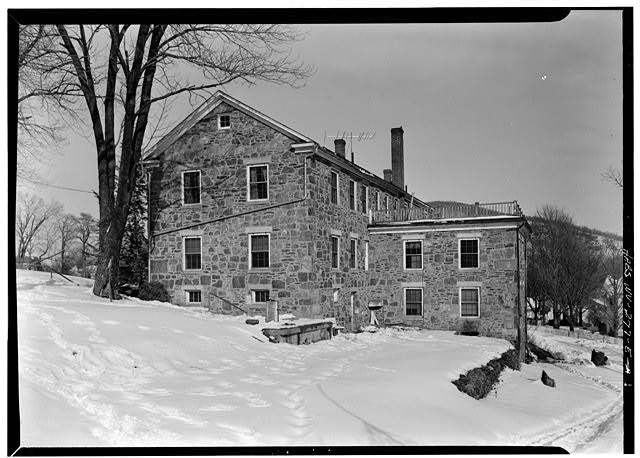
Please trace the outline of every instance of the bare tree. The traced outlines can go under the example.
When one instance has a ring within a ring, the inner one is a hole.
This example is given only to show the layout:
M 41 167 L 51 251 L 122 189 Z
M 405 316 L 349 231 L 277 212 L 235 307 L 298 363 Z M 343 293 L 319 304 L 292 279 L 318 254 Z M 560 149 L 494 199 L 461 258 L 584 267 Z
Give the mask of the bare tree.
M 68 256 L 71 242 L 77 238 L 78 230 L 76 219 L 72 214 L 62 214 L 57 219 L 57 223 L 56 225 L 59 232 L 59 249 L 58 253 L 60 257 L 59 266 L 60 273 L 68 273 Z
M 612 183 L 619 188 L 623 190 L 623 177 L 622 170 L 610 166 L 606 170 L 601 173 L 601 175 L 604 180 Z
M 61 141 L 59 131 L 62 126 L 55 119 L 61 119 L 63 113 L 65 118 L 75 117 L 75 112 L 71 109 L 73 102 L 81 93 L 70 74 L 57 74 L 54 78 L 50 77 L 52 69 L 56 69 L 60 59 L 57 55 L 55 39 L 56 33 L 55 27 L 43 25 L 19 25 L 18 50 L 18 114 L 17 177 L 32 182 L 39 182 L 44 179 L 33 164 L 40 164 L 50 157 L 53 145 Z
M 80 216 L 76 218 L 77 232 L 77 239 L 80 243 L 80 265 L 82 276 L 87 278 L 87 259 L 95 257 L 97 253 L 95 242 L 97 231 L 97 225 L 93 216 L 87 213 L 80 213 Z
M 589 309 L 598 322 L 606 325 L 608 334 L 613 336 L 617 335 L 622 323 L 623 293 L 623 259 L 621 249 L 612 241 L 606 241 L 602 248 L 602 259 L 601 268 L 603 280 L 601 286 L 600 292 L 598 300 L 591 301 Z
M 96 149 L 99 189 L 99 253 L 94 293 L 98 295 L 111 295 L 118 279 L 120 250 L 137 168 L 148 131 L 153 105 L 180 94 L 198 94 L 235 81 L 253 84 L 259 80 L 294 86 L 311 75 L 311 69 L 297 62 L 290 54 L 290 44 L 303 37 L 292 27 L 277 25 L 213 25 L 115 24 L 91 26 L 69 26 L 60 24 L 55 27 L 58 37 L 54 55 L 58 61 L 46 68 L 47 76 L 59 82 L 66 82 L 69 74 L 74 78 L 73 88 L 80 91 L 90 119 Z M 202 76 L 202 82 L 191 81 L 184 76 L 187 68 L 197 69 Z M 117 181 L 116 176 L 117 143 L 120 147 Z
M 58 202 L 53 202 L 46 204 L 43 199 L 34 195 L 29 195 L 19 192 L 16 207 L 15 235 L 17 250 L 16 256 L 23 259 L 27 256 L 32 256 L 34 251 L 38 251 L 40 255 L 44 254 L 41 242 L 48 237 L 39 237 L 48 231 L 47 223 L 61 211 L 61 206 Z M 45 256 L 50 250 L 50 244 L 45 244 L 44 249 Z M 36 244 L 38 248 L 34 250 Z

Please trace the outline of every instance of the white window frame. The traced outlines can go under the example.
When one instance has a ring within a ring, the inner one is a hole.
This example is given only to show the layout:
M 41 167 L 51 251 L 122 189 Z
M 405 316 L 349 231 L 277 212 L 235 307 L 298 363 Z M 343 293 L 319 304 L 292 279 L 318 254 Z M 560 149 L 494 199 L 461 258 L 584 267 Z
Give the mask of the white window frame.
M 224 113 L 218 115 L 218 129 L 223 130 L 227 130 L 231 128 L 231 118 L 230 114 L 224 114 Z M 224 116 L 228 116 L 229 118 L 229 126 L 221 126 L 221 118 Z
M 353 180 L 349 180 L 349 201 L 350 209 L 356 211 L 358 211 L 357 206 L 358 199 L 357 198 L 357 182 Z M 353 198 L 351 195 L 351 189 L 353 189 Z
M 463 287 L 459 287 L 458 295 L 459 299 L 459 316 L 462 318 L 469 319 L 476 318 L 480 318 L 480 314 L 481 294 L 480 287 L 465 286 Z M 477 290 L 478 294 L 478 305 L 477 309 L 478 311 L 477 315 L 471 315 L 463 316 L 461 308 L 462 304 L 462 291 L 467 289 L 473 289 Z
M 186 297 L 186 303 L 191 304 L 202 304 L 202 291 L 200 290 L 187 290 L 185 291 Z M 190 298 L 190 293 L 196 293 L 194 292 L 199 292 L 200 294 L 200 301 L 191 301 Z
M 258 232 L 254 233 L 248 233 L 248 258 L 249 270 L 265 270 L 271 268 L 272 260 L 272 256 L 270 244 L 270 233 L 266 232 Z M 260 236 L 265 234 L 268 238 L 269 265 L 266 267 L 253 267 L 252 262 L 252 236 Z
M 405 317 L 422 317 L 424 314 L 424 289 L 421 287 L 404 287 L 403 290 L 403 313 Z M 421 305 L 420 314 L 414 315 L 407 315 L 407 290 L 419 290 L 421 293 Z
M 364 208 L 360 211 L 365 214 L 369 213 L 368 212 L 369 204 L 369 187 L 363 183 L 361 187 L 362 191 L 360 192 L 364 192 Z
M 264 202 L 269 201 L 270 195 L 270 178 L 269 163 L 261 163 L 259 164 L 250 164 L 246 166 L 246 182 L 247 202 Z M 250 188 L 250 169 L 257 167 L 266 167 L 267 171 L 267 182 L 266 180 L 267 188 L 267 197 L 260 199 L 251 199 Z
M 201 170 L 192 169 L 194 170 L 185 170 L 181 172 L 181 201 L 183 206 L 194 206 L 202 204 L 202 181 Z M 192 173 L 194 172 L 198 172 L 199 180 L 199 202 L 195 203 L 185 203 L 185 199 L 184 176 L 187 173 Z
M 190 271 L 188 272 L 197 271 L 201 271 L 203 263 L 202 254 L 203 245 L 202 242 L 202 236 L 194 235 L 190 236 L 183 236 L 182 244 L 183 250 L 183 271 Z M 196 269 L 192 268 L 186 268 L 186 240 L 189 239 L 196 239 L 196 238 L 200 240 L 200 268 Z
M 356 238 L 350 238 L 349 267 L 351 269 L 358 269 L 358 239 Z M 355 260 L 354 261 L 354 265 L 352 267 L 351 263 L 351 259 Z
M 478 270 L 480 267 L 480 238 L 476 237 L 467 237 L 458 239 L 458 268 L 461 270 Z M 477 260 L 477 267 L 462 267 L 462 262 L 461 243 L 464 239 L 465 241 L 472 240 L 476 240 L 478 245 Z
M 256 299 L 256 292 L 259 291 L 268 291 L 269 293 L 269 301 L 271 298 L 271 290 L 267 289 L 252 289 L 251 292 L 251 296 L 252 304 L 265 304 L 268 302 L 257 302 Z
M 369 270 L 369 241 L 367 240 L 365 240 L 365 251 L 364 266 L 364 270 L 367 271 Z
M 337 196 L 335 205 L 340 205 L 340 173 L 334 170 L 330 170 L 330 181 L 331 177 L 334 173 L 336 176 L 336 190 Z M 331 181 L 330 182 L 330 194 L 332 189 L 331 186 Z M 330 195 L 330 202 L 331 200 L 331 193 Z
M 340 262 L 341 248 L 340 237 L 335 235 L 331 235 L 330 240 L 330 265 L 332 269 L 339 269 L 341 264 Z M 333 267 L 333 238 L 337 239 L 337 265 Z
M 403 240 L 403 269 L 407 271 L 422 271 L 424 266 L 424 251 L 423 240 L 419 239 L 409 239 L 407 240 Z M 406 261 L 406 247 L 407 243 L 412 243 L 415 242 L 420 242 L 420 247 L 421 267 L 419 268 L 407 268 Z

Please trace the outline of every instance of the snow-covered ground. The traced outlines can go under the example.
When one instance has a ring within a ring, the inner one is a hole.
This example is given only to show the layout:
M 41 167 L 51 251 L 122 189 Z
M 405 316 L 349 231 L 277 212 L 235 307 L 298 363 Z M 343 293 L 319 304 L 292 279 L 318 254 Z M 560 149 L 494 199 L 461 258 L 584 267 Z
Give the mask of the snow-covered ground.
M 450 332 L 386 329 L 374 333 L 346 334 L 307 346 L 268 343 L 258 327 L 244 324 L 245 317 L 229 317 L 210 314 L 206 310 L 132 299 L 112 302 L 91 295 L 91 281 L 74 278 L 81 287 L 46 273 L 17 270 L 21 439 L 24 446 L 116 446 L 354 445 L 561 445 L 572 451 L 622 451 L 620 375 L 616 365 L 621 358 L 621 349 L 604 350 L 614 363 L 602 369 L 590 365 L 525 365 L 521 372 L 506 370 L 497 389 L 481 402 L 458 391 L 451 381 L 470 369 L 483 364 L 510 348 L 510 343 L 499 339 L 457 336 Z M 557 381 L 556 389 L 544 386 L 539 380 L 542 367 Z

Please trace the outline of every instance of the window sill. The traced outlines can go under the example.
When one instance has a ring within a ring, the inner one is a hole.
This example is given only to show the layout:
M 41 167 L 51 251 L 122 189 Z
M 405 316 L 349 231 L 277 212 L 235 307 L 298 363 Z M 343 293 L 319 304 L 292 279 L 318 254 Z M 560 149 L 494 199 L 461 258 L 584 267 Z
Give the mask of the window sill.
M 247 199 L 247 203 L 267 203 L 269 202 L 269 198 L 265 198 L 267 199 Z
M 202 203 L 201 202 L 199 203 L 188 203 L 190 204 L 184 203 L 183 202 L 182 207 L 193 208 L 198 207 L 202 207 Z
M 404 268 L 404 271 L 407 271 L 412 272 L 410 271 L 416 272 L 420 272 L 424 269 L 422 268 Z
M 479 267 L 473 267 L 467 268 L 459 267 L 458 270 L 463 271 L 479 271 L 482 269 Z
M 200 269 L 184 269 L 183 267 L 183 272 L 188 274 L 189 273 L 200 273 L 204 270 L 202 268 Z
M 461 314 L 460 318 L 462 319 L 475 320 L 479 320 L 480 318 L 480 316 L 462 316 Z
M 267 272 L 271 271 L 271 267 L 264 267 L 260 268 L 256 267 L 252 267 L 248 269 L 248 272 L 253 272 L 258 273 L 263 272 Z

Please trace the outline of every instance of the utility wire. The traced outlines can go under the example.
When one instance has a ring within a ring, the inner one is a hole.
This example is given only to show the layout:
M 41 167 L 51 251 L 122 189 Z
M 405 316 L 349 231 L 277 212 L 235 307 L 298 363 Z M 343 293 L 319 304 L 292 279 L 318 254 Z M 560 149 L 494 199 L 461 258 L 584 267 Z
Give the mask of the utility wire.
M 54 185 L 34 180 L 26 178 L 23 180 L 30 182 L 34 184 L 45 186 L 58 189 L 71 191 L 80 192 L 91 194 L 96 194 L 95 191 L 91 190 L 86 190 L 69 187 Z

